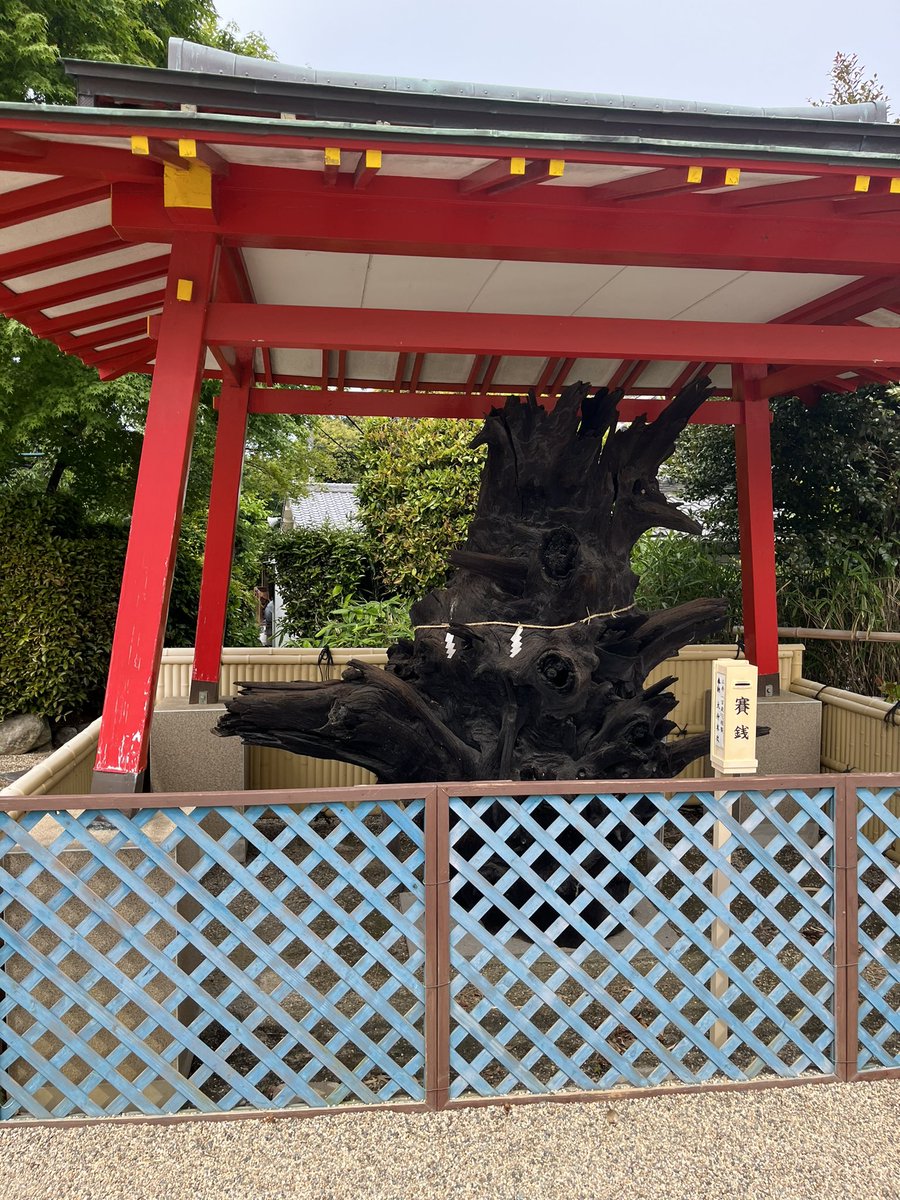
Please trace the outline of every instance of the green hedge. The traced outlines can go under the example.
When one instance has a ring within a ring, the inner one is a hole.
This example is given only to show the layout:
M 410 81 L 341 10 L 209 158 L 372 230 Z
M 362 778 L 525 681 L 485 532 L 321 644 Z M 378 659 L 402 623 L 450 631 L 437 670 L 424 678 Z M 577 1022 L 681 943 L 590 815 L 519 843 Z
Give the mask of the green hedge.
M 275 567 L 275 581 L 281 597 L 283 616 L 283 631 L 289 639 L 297 641 L 315 641 L 317 632 L 327 624 L 340 598 L 352 596 L 357 602 L 377 599 L 376 570 L 370 543 L 364 533 L 354 528 L 347 529 L 326 525 L 319 528 L 298 528 L 278 535 L 273 542 L 272 551 Z
M 75 505 L 64 494 L 47 495 L 18 490 L 0 491 L 0 543 L 3 547 L 3 570 L 0 574 L 0 719 L 21 712 L 34 712 L 57 721 L 94 715 L 99 708 L 107 669 L 125 552 L 125 529 L 85 522 Z

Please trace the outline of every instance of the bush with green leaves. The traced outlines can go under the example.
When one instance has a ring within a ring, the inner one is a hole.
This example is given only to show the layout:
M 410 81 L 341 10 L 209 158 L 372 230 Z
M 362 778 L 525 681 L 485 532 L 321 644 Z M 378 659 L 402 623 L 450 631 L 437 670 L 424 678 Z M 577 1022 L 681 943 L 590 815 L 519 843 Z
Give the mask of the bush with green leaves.
M 105 680 L 125 552 L 125 529 L 111 524 L 92 524 L 83 518 L 79 506 L 63 494 L 46 495 L 24 488 L 0 490 L 0 541 L 4 547 L 3 571 L 0 575 L 0 719 L 21 712 L 37 713 L 57 721 L 93 716 L 97 712 Z
M 295 527 L 292 531 L 276 534 L 271 543 L 271 554 L 275 567 L 275 582 L 281 598 L 283 615 L 283 633 L 292 641 L 312 642 L 317 639 L 319 630 L 329 622 L 338 597 L 353 597 L 357 603 L 377 600 L 376 568 L 370 543 L 365 533 L 355 527 L 340 528 L 327 524 L 317 528 Z
M 900 630 L 900 597 L 896 578 L 900 561 L 900 400 L 897 389 L 872 384 L 852 394 L 824 395 L 814 407 L 805 406 L 795 397 L 779 397 L 772 402 L 773 420 L 771 428 L 779 622 L 788 627 Z M 687 501 L 702 501 L 710 542 L 737 556 L 739 547 L 733 430 L 721 427 L 691 425 L 682 436 L 667 469 Z M 898 675 L 895 647 L 882 644 L 827 642 L 808 640 L 804 670 L 810 677 L 868 695 L 888 694 Z
M 361 522 L 377 550 L 382 581 L 389 592 L 420 597 L 446 582 L 449 551 L 463 544 L 475 509 L 484 459 L 484 447 L 473 449 L 470 444 L 481 424 L 473 421 L 381 418 L 367 421 L 355 448 L 360 472 L 357 488 Z
M 640 579 L 636 594 L 636 604 L 647 610 L 668 608 L 700 598 L 724 598 L 728 604 L 728 613 L 722 632 L 714 635 L 711 641 L 730 640 L 732 627 L 740 621 L 742 601 L 740 561 L 736 556 L 724 553 L 713 543 L 694 536 L 673 532 L 662 535 L 651 531 L 640 538 L 633 551 L 632 568 Z
M 391 597 L 379 600 L 361 600 L 355 597 L 342 594 L 335 588 L 333 604 L 326 621 L 313 637 L 304 639 L 305 645 L 336 647 L 387 647 L 402 637 L 412 637 L 412 630 L 409 615 L 410 602 L 400 597 Z

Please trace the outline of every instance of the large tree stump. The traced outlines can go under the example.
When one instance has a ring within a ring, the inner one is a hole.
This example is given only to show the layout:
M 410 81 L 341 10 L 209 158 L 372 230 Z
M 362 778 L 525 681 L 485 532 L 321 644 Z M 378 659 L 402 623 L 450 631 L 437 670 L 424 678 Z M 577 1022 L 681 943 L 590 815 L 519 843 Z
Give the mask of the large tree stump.
M 647 673 L 682 646 L 720 627 L 726 608 L 721 600 L 698 600 L 671 610 L 645 613 L 633 604 L 637 581 L 629 562 L 638 536 L 655 526 L 697 533 L 696 523 L 660 493 L 658 467 L 672 452 L 677 436 L 709 392 L 704 378 L 686 387 L 652 424 L 642 418 L 619 428 L 617 406 L 621 393 L 572 384 L 549 411 L 533 398 L 510 398 L 502 409 L 493 409 L 475 442 L 488 448 L 478 504 L 465 547 L 450 554 L 454 570 L 446 588 L 433 591 L 410 609 L 416 635 L 389 647 L 386 671 L 354 660 L 338 682 L 245 683 L 219 723 L 219 734 L 241 736 L 245 742 L 354 763 L 374 772 L 380 782 L 511 779 L 546 780 L 671 777 L 705 751 L 705 735 L 671 741 L 672 677 L 645 689 Z
M 465 547 L 450 554 L 455 569 L 447 585 L 412 605 L 415 636 L 389 647 L 387 669 L 352 661 L 340 682 L 244 683 L 216 730 L 254 744 L 359 764 L 386 783 L 508 779 L 557 780 L 671 777 L 705 751 L 706 735 L 667 740 L 676 727 L 667 717 L 677 701 L 667 689 L 674 677 L 645 688 L 649 671 L 696 637 L 715 631 L 724 620 L 725 602 L 701 599 L 668 611 L 642 612 L 633 603 L 637 581 L 629 563 L 637 537 L 655 526 L 699 533 L 696 523 L 662 496 L 657 479 L 659 465 L 674 449 L 675 439 L 709 392 L 705 378 L 685 388 L 651 425 L 642 418 L 620 429 L 616 409 L 621 394 L 578 384 L 567 388 L 551 411 L 532 398 L 514 398 L 490 414 L 476 440 L 488 448 L 477 509 Z M 565 946 L 582 940 L 558 915 L 554 896 L 535 906 L 530 920 Z M 489 884 L 507 875 L 505 855 L 479 855 L 479 874 Z M 606 915 L 604 902 L 580 896 L 581 917 L 597 928 Z M 470 832 L 456 841 L 455 851 L 468 860 L 482 851 L 482 839 Z M 505 894 L 517 909 L 529 901 L 533 888 L 519 878 Z M 468 883 L 455 894 L 455 902 L 470 910 L 479 902 L 481 890 Z M 544 850 L 532 865 L 547 880 L 558 869 L 556 857 Z M 487 929 L 498 930 L 507 920 L 499 906 L 490 906 L 481 918 Z M 606 837 L 611 846 L 625 848 L 634 831 L 619 824 Z M 608 863 L 596 847 L 581 862 L 595 877 Z M 580 851 L 582 838 L 569 828 L 556 838 L 562 850 Z M 606 892 L 620 901 L 630 888 L 624 873 L 615 875 Z M 571 903 L 580 890 L 570 878 L 555 888 L 555 897 Z M 597 797 L 582 815 L 596 826 L 607 810 Z M 531 845 L 531 835 L 517 830 L 508 851 L 520 854 Z M 498 830 L 506 815 L 497 803 L 485 815 L 486 824 Z M 542 803 L 533 815 L 546 828 L 556 813 Z

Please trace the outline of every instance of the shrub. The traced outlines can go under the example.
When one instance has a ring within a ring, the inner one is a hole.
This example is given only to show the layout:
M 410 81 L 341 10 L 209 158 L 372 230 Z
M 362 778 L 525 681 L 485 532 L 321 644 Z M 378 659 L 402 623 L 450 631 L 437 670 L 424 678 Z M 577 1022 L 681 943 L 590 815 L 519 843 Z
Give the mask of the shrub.
M 699 598 L 724 598 L 728 604 L 728 612 L 722 632 L 713 636 L 714 641 L 730 639 L 733 625 L 740 622 L 742 608 L 740 560 L 736 557 L 722 553 L 717 545 L 700 538 L 670 531 L 664 535 L 645 534 L 636 544 L 632 558 L 632 568 L 641 577 L 636 594 L 637 605 L 648 610 L 668 608 Z
M 326 525 L 319 528 L 294 528 L 291 532 L 278 534 L 273 540 L 272 551 L 275 567 L 275 581 L 282 600 L 284 632 L 289 639 L 308 642 L 329 622 L 337 597 L 353 597 L 362 603 L 377 598 L 376 571 L 369 541 L 363 532 L 354 528 L 342 528 Z
M 70 498 L 58 493 L 49 496 L 22 489 L 0 491 L 0 536 L 4 549 L 4 569 L 0 579 L 0 719 L 19 712 L 34 712 L 57 721 L 94 715 L 99 709 L 109 658 L 125 551 L 125 531 L 119 527 L 88 523 Z
M 383 418 L 366 422 L 356 447 L 360 473 L 357 489 L 361 520 L 377 551 L 383 583 L 388 591 L 420 597 L 447 580 L 449 551 L 463 543 L 475 509 L 484 457 L 484 448 L 472 449 L 470 445 L 480 423 L 471 421 Z
M 315 638 L 305 640 L 306 645 L 338 647 L 386 647 L 400 638 L 413 636 L 409 616 L 409 602 L 400 597 L 365 601 L 341 594 L 336 588 L 333 606 L 325 623 L 316 633 Z

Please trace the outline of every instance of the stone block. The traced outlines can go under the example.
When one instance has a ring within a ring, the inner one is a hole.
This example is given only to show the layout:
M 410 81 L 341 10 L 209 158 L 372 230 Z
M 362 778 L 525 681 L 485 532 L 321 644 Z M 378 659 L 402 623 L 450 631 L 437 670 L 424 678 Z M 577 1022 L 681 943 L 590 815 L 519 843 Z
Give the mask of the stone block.
M 222 738 L 214 735 L 211 730 L 225 710 L 223 704 L 189 705 L 184 699 L 161 702 L 154 711 L 149 746 L 151 790 L 155 793 L 172 792 L 244 791 L 246 784 L 246 750 L 238 738 Z
M 777 775 L 820 774 L 822 705 L 820 701 L 790 693 L 785 693 L 777 697 L 759 698 L 757 719 L 760 726 L 769 726 L 770 734 L 757 740 L 758 774 Z

